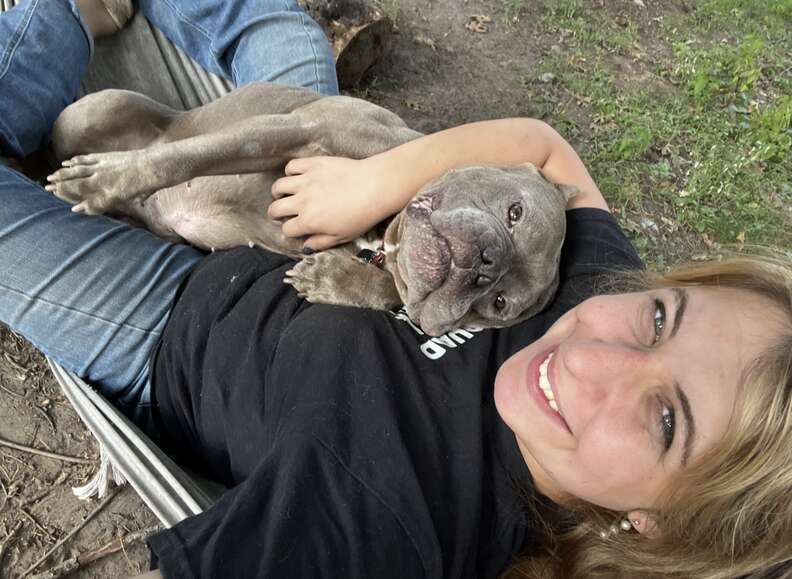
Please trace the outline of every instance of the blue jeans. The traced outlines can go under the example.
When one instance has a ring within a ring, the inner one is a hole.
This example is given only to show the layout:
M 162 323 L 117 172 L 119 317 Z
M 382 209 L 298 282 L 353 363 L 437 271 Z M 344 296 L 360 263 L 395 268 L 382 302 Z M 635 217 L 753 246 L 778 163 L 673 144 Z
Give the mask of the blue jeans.
M 203 254 L 188 245 L 174 244 L 110 218 L 72 213 L 69 206 L 20 174 L 0 164 L 0 320 L 58 362 L 91 383 L 135 421 L 151 432 L 149 359 L 166 322 L 179 285 Z M 338 92 L 330 47 L 318 26 L 290 0 L 212 0 L 178 3 L 173 0 L 140 0 L 139 9 L 165 34 L 207 68 L 240 83 L 263 80 L 306 86 L 331 95 Z M 55 118 L 73 99 L 92 52 L 92 43 L 72 0 L 28 0 L 0 16 L 0 153 L 17 157 L 32 152 L 45 141 Z

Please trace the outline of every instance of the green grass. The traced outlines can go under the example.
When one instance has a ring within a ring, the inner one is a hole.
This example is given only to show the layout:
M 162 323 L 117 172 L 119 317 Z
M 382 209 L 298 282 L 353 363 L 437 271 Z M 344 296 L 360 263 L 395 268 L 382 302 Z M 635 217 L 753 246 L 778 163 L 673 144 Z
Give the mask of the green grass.
M 519 20 L 522 11 L 527 4 L 527 0 L 505 0 L 504 4 L 505 10 L 505 19 L 508 24 L 516 24 Z
M 629 51 L 635 44 L 638 38 L 637 33 L 633 25 L 627 20 L 622 19 L 620 24 L 606 13 L 600 11 L 588 10 L 582 0 L 545 1 L 545 15 L 543 19 L 545 26 L 557 29 L 565 35 L 569 35 L 579 46 L 598 46 L 612 52 L 623 54 Z
M 792 41 L 792 0 L 765 2 L 742 0 L 712 0 L 700 3 L 692 14 L 671 16 L 640 34 L 632 26 L 613 23 L 613 15 L 592 8 L 580 0 L 546 1 L 545 27 L 554 34 L 566 34 L 565 51 L 546 57 L 541 72 L 554 72 L 562 99 L 568 95 L 586 115 L 571 116 L 551 109 L 547 119 L 570 137 L 583 143 L 582 153 L 594 177 L 611 204 L 627 216 L 633 230 L 643 216 L 661 224 L 663 230 L 681 229 L 708 242 L 792 246 L 792 237 L 787 231 L 792 224 Z M 617 66 L 615 55 L 626 57 L 645 73 L 633 79 Z M 638 242 L 646 252 L 657 249 L 645 240 Z M 645 52 L 663 55 L 647 59 Z M 655 48 L 644 52 L 644 43 Z

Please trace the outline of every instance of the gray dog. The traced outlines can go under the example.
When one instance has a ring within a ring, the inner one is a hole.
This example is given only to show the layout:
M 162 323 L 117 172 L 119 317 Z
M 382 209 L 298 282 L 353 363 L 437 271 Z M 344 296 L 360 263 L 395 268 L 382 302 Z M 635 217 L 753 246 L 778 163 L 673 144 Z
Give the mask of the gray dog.
M 530 317 L 544 307 L 557 287 L 559 254 L 565 231 L 564 207 L 574 188 L 549 184 L 534 166 L 469 167 L 451 171 L 423 188 L 403 211 L 353 243 L 305 257 L 300 240 L 283 237 L 279 224 L 267 217 L 271 186 L 291 158 L 319 155 L 365 158 L 420 136 L 396 115 L 371 103 L 348 97 L 326 97 L 305 89 L 258 82 L 238 89 L 218 100 L 188 112 L 176 111 L 134 92 L 111 90 L 89 95 L 67 108 L 56 121 L 53 134 L 54 153 L 64 167 L 49 177 L 49 189 L 81 211 L 131 217 L 162 237 L 187 241 L 204 249 L 219 249 L 242 245 L 257 245 L 301 260 L 284 279 L 311 302 L 390 310 L 404 304 L 410 318 L 431 336 L 462 326 L 499 327 Z

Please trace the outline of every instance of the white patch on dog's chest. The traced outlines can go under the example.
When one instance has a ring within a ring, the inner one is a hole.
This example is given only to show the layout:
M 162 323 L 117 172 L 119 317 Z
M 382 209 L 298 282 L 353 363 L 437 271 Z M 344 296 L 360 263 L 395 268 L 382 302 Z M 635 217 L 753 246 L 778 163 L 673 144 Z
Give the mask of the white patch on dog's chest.
M 358 252 L 362 250 L 369 250 L 375 252 L 381 250 L 383 246 L 383 242 L 382 238 L 378 238 L 358 237 L 354 242 L 356 248 Z
M 363 250 L 369 250 L 376 253 L 382 251 L 387 255 L 393 255 L 399 248 L 399 244 L 384 242 L 382 237 L 372 236 L 362 236 L 353 241 L 357 253 Z
M 372 264 L 383 270 L 385 264 L 386 254 L 383 250 L 383 243 L 381 237 L 371 236 L 361 237 L 354 241 L 356 249 L 355 253 L 356 257 L 366 263 Z

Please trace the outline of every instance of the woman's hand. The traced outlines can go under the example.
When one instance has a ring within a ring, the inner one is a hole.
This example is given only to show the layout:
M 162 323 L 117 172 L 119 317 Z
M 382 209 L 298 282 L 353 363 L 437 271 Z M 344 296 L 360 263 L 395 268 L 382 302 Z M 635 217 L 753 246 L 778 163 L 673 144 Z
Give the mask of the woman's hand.
M 377 170 L 376 162 L 370 159 L 356 160 L 338 157 L 311 157 L 291 160 L 285 167 L 286 176 L 279 179 L 272 185 L 272 194 L 275 199 L 268 208 L 270 218 L 283 221 L 283 234 L 289 237 L 305 237 L 304 247 L 314 250 L 322 250 L 355 239 L 393 212 L 387 205 L 376 202 L 381 186 L 382 172 Z

